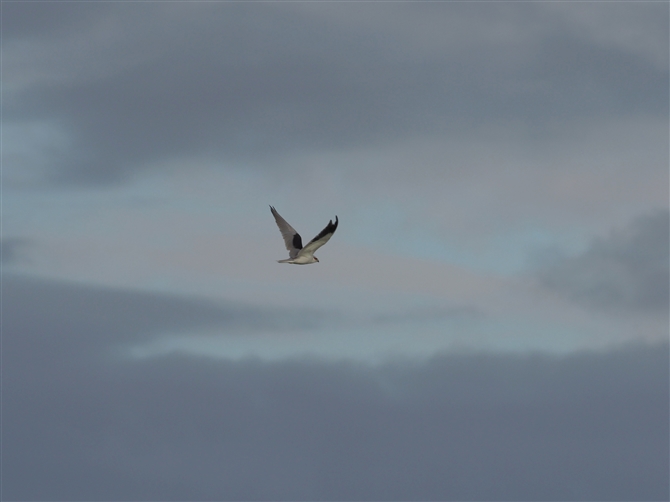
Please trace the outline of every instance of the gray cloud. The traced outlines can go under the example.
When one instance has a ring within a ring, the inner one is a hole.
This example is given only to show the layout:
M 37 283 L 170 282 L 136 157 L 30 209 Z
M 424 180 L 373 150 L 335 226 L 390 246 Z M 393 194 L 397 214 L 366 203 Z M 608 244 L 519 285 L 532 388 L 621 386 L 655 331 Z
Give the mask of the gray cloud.
M 483 44 L 473 38 L 479 30 L 427 44 L 415 43 L 422 29 L 415 22 L 416 32 L 394 29 L 405 15 L 434 24 L 441 18 L 448 27 L 454 15 L 478 27 L 483 22 L 495 25 L 497 19 L 472 6 L 439 6 L 403 8 L 386 7 L 386 15 L 369 27 L 347 24 L 340 15 L 288 6 L 227 4 L 203 5 L 72 5 L 10 4 L 4 14 L 12 30 L 3 35 L 6 53 L 5 78 L 19 83 L 7 95 L 3 119 L 18 124 L 33 121 L 55 125 L 70 136 L 72 145 L 53 157 L 52 177 L 74 181 L 105 182 L 123 180 L 136 170 L 166 159 L 194 155 L 214 156 L 218 162 L 256 160 L 299 150 L 336 149 L 464 128 L 499 119 L 527 122 L 538 135 L 550 116 L 553 120 L 613 113 L 667 115 L 667 72 L 614 44 L 606 46 L 556 23 L 548 25 L 547 35 L 528 34 L 533 51 L 518 51 L 519 40 L 502 38 Z M 547 14 L 535 8 L 514 9 L 516 20 L 547 24 Z M 41 7 L 49 12 L 50 30 L 41 31 L 46 19 Z
M 538 273 L 543 284 L 575 301 L 592 307 L 610 310 L 657 312 L 667 315 L 670 299 L 669 287 L 670 235 L 670 217 L 667 209 L 652 214 L 639 217 L 621 231 L 612 233 L 606 238 L 595 240 L 587 251 L 576 257 L 562 257 Z
M 11 264 L 21 259 L 24 255 L 26 249 L 30 243 L 28 239 L 13 237 L 15 238 L 9 238 L 5 237 L 0 240 L 0 262 L 3 264 Z
M 215 302 L 202 299 L 82 285 L 58 281 L 49 281 L 6 274 L 3 277 L 3 307 L 10 315 L 6 316 L 4 326 L 6 330 L 23 333 L 24 340 L 32 340 L 22 348 L 32 351 L 37 346 L 42 347 L 32 354 L 47 358 L 52 355 L 51 350 L 72 346 L 82 350 L 87 347 L 94 351 L 112 347 L 124 343 L 145 340 L 165 334 L 185 333 L 205 328 L 217 327 L 220 333 L 238 334 L 263 329 L 277 330 L 286 329 L 307 329 L 317 327 L 327 316 L 331 321 L 337 315 L 311 310 L 284 310 L 254 307 L 231 303 Z M 52 336 L 40 341 L 31 339 L 44 334 L 45 326 Z
M 584 353 L 564 357 L 493 355 L 437 356 L 424 363 L 390 363 L 379 366 L 304 360 L 269 363 L 251 360 L 236 363 L 175 355 L 139 361 L 103 357 L 108 347 L 172 326 L 178 328 L 231 321 L 236 311 L 144 295 L 13 278 L 3 282 L 3 497 L 9 500 L 254 500 L 265 499 L 356 500 L 668 500 L 668 346 L 632 346 L 605 353 Z

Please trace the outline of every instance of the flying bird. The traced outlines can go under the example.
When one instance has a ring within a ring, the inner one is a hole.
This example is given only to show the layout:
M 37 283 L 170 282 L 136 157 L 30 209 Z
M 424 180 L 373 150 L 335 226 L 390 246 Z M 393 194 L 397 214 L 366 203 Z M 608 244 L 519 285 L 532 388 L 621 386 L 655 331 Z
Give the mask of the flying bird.
M 338 225 L 338 217 L 335 218 L 335 223 L 330 220 L 329 224 L 303 248 L 301 237 L 294 228 L 290 226 L 276 210 L 273 206 L 269 206 L 284 240 L 286 248 L 289 252 L 289 259 L 281 260 L 276 260 L 280 263 L 298 264 L 303 265 L 319 262 L 318 258 L 314 256 L 314 252 L 326 243 L 334 233 Z

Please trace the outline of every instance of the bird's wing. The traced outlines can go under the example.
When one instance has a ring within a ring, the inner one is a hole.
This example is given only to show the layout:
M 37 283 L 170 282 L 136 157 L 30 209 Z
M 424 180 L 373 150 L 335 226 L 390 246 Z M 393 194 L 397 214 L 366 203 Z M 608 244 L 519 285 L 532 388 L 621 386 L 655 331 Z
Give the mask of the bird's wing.
M 331 219 L 329 224 L 314 238 L 300 251 L 300 254 L 312 254 L 319 248 L 328 242 L 336 230 L 339 223 L 337 216 L 334 224 Z
M 284 240 L 286 248 L 289 252 L 289 257 L 292 259 L 296 257 L 302 248 L 302 241 L 301 237 L 293 227 L 291 227 L 275 209 L 274 207 L 270 206 L 273 215 Z

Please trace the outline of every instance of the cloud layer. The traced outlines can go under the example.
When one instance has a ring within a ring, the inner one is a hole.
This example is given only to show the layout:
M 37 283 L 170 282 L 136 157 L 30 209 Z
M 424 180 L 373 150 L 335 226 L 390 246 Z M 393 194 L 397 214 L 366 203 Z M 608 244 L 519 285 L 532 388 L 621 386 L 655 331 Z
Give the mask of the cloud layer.
M 379 366 L 299 360 L 269 363 L 251 359 L 237 362 L 176 354 L 140 360 L 120 356 L 115 347 L 166 327 L 196 328 L 203 322 L 225 323 L 247 314 L 234 310 L 225 313 L 191 303 L 56 283 L 47 284 L 15 278 L 3 284 L 3 295 L 17 301 L 29 293 L 36 316 L 14 303 L 5 305 L 3 323 L 3 497 L 15 500 L 259 500 L 264 499 L 475 500 L 660 500 L 668 498 L 668 345 L 630 346 L 613 351 L 565 356 L 444 355 L 421 362 L 391 362 Z M 85 316 L 79 304 L 84 297 L 93 308 Z M 136 310 L 125 308 L 123 301 L 135 303 Z
M 601 28 L 599 19 L 576 10 L 556 16 L 552 8 L 454 4 L 400 5 L 308 5 L 177 4 L 128 6 L 109 4 L 31 6 L 11 3 L 6 10 L 13 26 L 3 37 L 9 57 L 4 64 L 8 80 L 4 120 L 59 130 L 68 146 L 53 150 L 49 176 L 76 182 L 106 182 L 126 179 L 132 172 L 169 159 L 199 155 L 230 163 L 247 163 L 281 155 L 393 143 L 397 140 L 473 129 L 485 123 L 523 124 L 538 136 L 551 137 L 559 123 L 606 116 L 613 107 L 623 115 L 667 117 L 667 68 L 658 68 L 653 37 L 662 39 L 663 30 L 655 26 L 653 8 L 642 11 L 654 28 L 646 33 L 647 44 L 614 42 L 602 28 L 596 40 L 575 29 L 582 24 Z M 632 23 L 629 9 L 609 7 L 610 23 L 624 27 Z M 481 26 L 474 33 L 462 31 L 463 23 Z M 567 41 L 561 33 L 574 29 Z M 48 17 L 49 30 L 41 29 Z
M 577 302 L 593 307 L 615 311 L 632 311 L 653 312 L 667 315 L 670 300 L 669 287 L 670 280 L 669 265 L 670 217 L 668 211 L 659 211 L 654 214 L 637 218 L 625 229 L 593 242 L 590 248 L 579 256 L 562 258 L 540 273 L 542 283 Z

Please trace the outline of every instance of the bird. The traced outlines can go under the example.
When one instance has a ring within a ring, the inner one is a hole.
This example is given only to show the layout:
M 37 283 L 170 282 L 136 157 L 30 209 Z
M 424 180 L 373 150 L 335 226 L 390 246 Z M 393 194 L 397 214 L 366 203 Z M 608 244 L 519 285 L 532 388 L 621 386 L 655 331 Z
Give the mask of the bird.
M 277 260 L 278 263 L 285 263 L 303 265 L 320 262 L 318 258 L 314 256 L 314 252 L 322 246 L 327 243 L 337 229 L 339 222 L 336 214 L 335 223 L 330 220 L 328 225 L 303 248 L 300 234 L 280 215 L 273 206 L 269 206 L 284 240 L 286 248 L 289 252 L 289 259 L 281 260 Z

